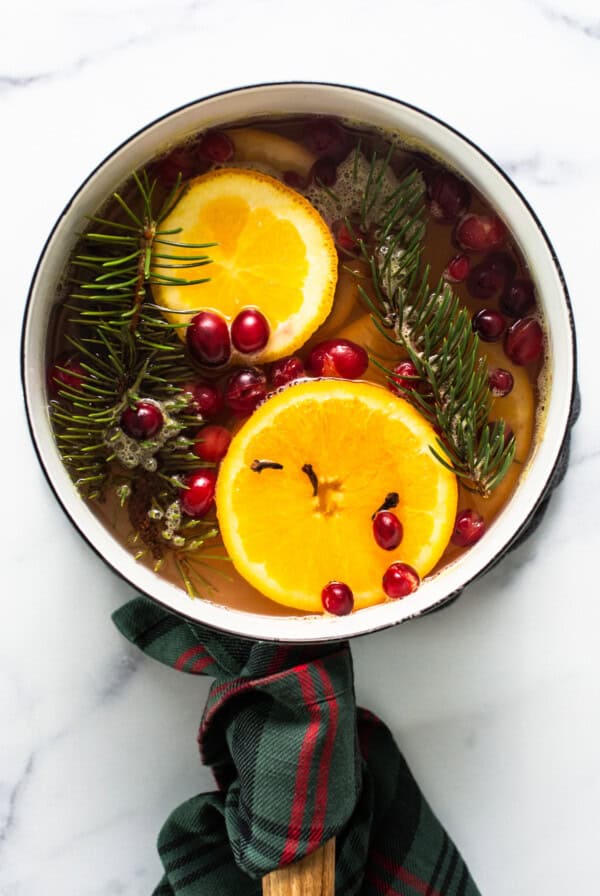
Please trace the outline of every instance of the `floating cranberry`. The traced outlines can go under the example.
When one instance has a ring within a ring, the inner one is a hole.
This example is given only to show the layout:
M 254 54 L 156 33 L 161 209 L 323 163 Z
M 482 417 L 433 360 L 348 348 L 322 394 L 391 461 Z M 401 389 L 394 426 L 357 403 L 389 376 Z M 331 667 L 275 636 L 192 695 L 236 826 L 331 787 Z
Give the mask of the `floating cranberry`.
M 402 598 L 416 591 L 420 584 L 420 577 L 414 568 L 407 564 L 402 562 L 395 562 L 390 565 L 384 574 L 382 584 L 384 592 L 389 598 L 396 599 Z
M 309 355 L 307 363 L 308 370 L 315 376 L 336 377 L 347 379 L 356 379 L 362 376 L 367 369 L 369 361 L 366 351 L 359 345 L 349 340 L 343 339 L 334 339 L 324 341 L 313 348 Z
M 189 148 L 176 149 L 157 161 L 153 167 L 157 178 L 164 187 L 168 189 L 174 186 L 179 176 L 184 180 L 188 179 L 196 173 L 198 168 L 197 162 L 192 152 Z
M 498 248 L 503 244 L 506 234 L 506 228 L 502 221 L 496 216 L 479 215 L 471 213 L 463 216 L 458 223 L 455 236 L 458 243 L 462 248 L 468 251 L 480 252 Z
M 308 186 L 309 180 L 296 171 L 289 170 L 284 172 L 283 173 L 283 180 L 285 184 L 296 190 L 305 190 Z
M 507 331 L 504 343 L 504 348 L 507 355 L 515 364 L 525 365 L 537 360 L 541 355 L 543 347 L 543 331 L 538 321 L 534 318 L 529 317 L 517 320 Z
M 360 250 L 359 242 L 364 235 L 358 225 L 348 225 L 344 220 L 338 220 L 332 224 L 332 231 L 337 248 L 344 253 L 353 254 L 357 254 Z
M 229 447 L 232 437 L 230 431 L 223 426 L 215 425 L 207 425 L 200 430 L 196 435 L 193 450 L 196 455 L 203 460 L 214 463 L 219 463 L 224 457 Z
M 488 342 L 498 341 L 504 333 L 506 328 L 506 323 L 502 314 L 497 310 L 490 308 L 485 308 L 475 314 L 472 320 L 472 326 L 473 330 L 483 341 Z
M 213 509 L 217 476 L 214 469 L 204 469 L 188 475 L 185 480 L 185 487 L 180 499 L 183 511 L 192 518 L 202 518 Z
M 344 131 L 337 122 L 329 118 L 314 118 L 306 125 L 303 135 L 303 142 L 311 152 L 319 156 L 328 156 L 339 162 L 343 159 L 347 151 L 347 143 Z
M 492 252 L 483 261 L 472 269 L 467 281 L 467 288 L 472 296 L 479 299 L 487 300 L 498 296 L 506 290 L 515 274 L 516 265 L 511 256 L 503 252 Z
M 485 521 L 481 515 L 472 509 L 466 509 L 459 512 L 456 517 L 454 529 L 451 538 L 453 544 L 460 547 L 467 547 L 473 545 L 482 537 L 486 529 Z
M 392 378 L 388 382 L 389 389 L 396 394 L 402 396 L 404 390 L 416 390 L 422 382 L 420 378 L 417 370 L 413 362 L 409 360 L 405 360 L 396 365 L 392 371 Z
M 218 130 L 208 132 L 201 137 L 197 145 L 197 152 L 201 159 L 214 163 L 225 163 L 231 160 L 234 155 L 234 145 L 228 135 Z
M 201 414 L 203 418 L 208 419 L 214 418 L 222 411 L 224 404 L 223 395 L 215 384 L 204 381 L 200 381 L 188 385 L 184 387 L 184 391 L 190 395 L 190 404 L 194 410 Z
M 186 340 L 188 348 L 194 359 L 204 366 L 211 367 L 221 366 L 229 360 L 231 353 L 231 346 L 229 330 L 225 319 L 213 312 L 203 311 L 193 317 L 186 331 Z
M 163 415 L 159 407 L 150 401 L 140 400 L 132 407 L 127 407 L 123 412 L 120 419 L 120 425 L 124 432 L 133 439 L 142 440 L 151 438 L 157 434 L 162 428 L 164 421 Z
M 274 388 L 279 388 L 305 376 L 305 369 L 303 361 L 297 356 L 290 356 L 277 360 L 271 368 L 271 377 Z
M 225 403 L 236 415 L 243 416 L 250 415 L 267 395 L 267 377 L 260 368 L 243 368 L 234 372 L 227 381 L 225 388 Z
M 401 543 L 403 535 L 403 528 L 402 524 L 396 515 L 389 511 L 380 511 L 375 516 L 373 522 L 373 533 L 376 543 L 383 549 L 388 551 L 393 550 Z
M 510 371 L 502 368 L 498 368 L 489 372 L 488 380 L 490 389 L 493 395 L 497 397 L 504 397 L 511 392 L 514 384 L 514 378 Z
M 239 312 L 231 325 L 231 340 L 234 346 L 242 354 L 253 354 L 264 349 L 268 341 L 270 334 L 269 324 L 264 316 L 257 308 L 246 308 Z
M 354 599 L 353 594 L 349 586 L 341 582 L 335 581 L 330 581 L 323 589 L 321 594 L 322 604 L 326 611 L 338 616 L 348 615 L 352 611 L 354 604 Z
M 516 279 L 502 297 L 501 302 L 501 308 L 504 313 L 511 317 L 516 318 L 520 317 L 533 307 L 535 303 L 535 296 L 533 284 L 530 280 L 524 279 Z
M 430 212 L 433 217 L 443 223 L 449 223 L 455 220 L 466 211 L 470 203 L 470 193 L 466 183 L 448 171 L 438 170 L 427 178 L 427 191 Z
M 82 383 L 86 378 L 86 374 L 81 365 L 75 358 L 64 357 L 59 359 L 49 368 L 47 378 L 49 392 L 54 397 L 58 397 L 60 391 L 64 389 L 77 391 L 81 391 Z
M 470 261 L 467 255 L 460 254 L 453 257 L 448 263 L 442 275 L 446 281 L 456 283 L 464 281 L 470 273 Z
M 337 176 L 337 167 L 335 162 L 332 158 L 324 157 L 317 160 L 313 166 L 311 171 L 312 177 L 317 185 L 321 186 L 330 187 L 335 184 Z

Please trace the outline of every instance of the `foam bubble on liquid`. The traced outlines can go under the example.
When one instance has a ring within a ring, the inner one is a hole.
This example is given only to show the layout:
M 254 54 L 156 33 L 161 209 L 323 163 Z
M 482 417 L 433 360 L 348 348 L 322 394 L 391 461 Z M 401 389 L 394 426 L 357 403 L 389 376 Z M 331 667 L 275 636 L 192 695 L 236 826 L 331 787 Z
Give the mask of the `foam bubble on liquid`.
M 154 405 L 160 409 L 163 419 L 163 424 L 160 430 L 154 437 L 140 441 L 128 436 L 120 426 L 115 426 L 108 431 L 105 441 L 112 451 L 116 459 L 127 469 L 134 469 L 139 466 L 149 472 L 155 472 L 158 466 L 156 456 L 157 452 L 164 447 L 182 431 L 183 425 L 169 414 L 169 410 L 179 409 L 178 402 L 160 402 L 146 398 L 146 402 Z
M 398 187 L 399 182 L 389 165 L 382 158 L 373 164 L 357 148 L 337 167 L 336 182 L 330 190 L 313 183 L 307 190 L 305 195 L 329 225 L 341 217 L 361 212 L 366 191 L 375 192 L 374 186 L 381 178 L 381 183 L 376 200 L 370 209 L 366 209 L 366 225 L 372 224 L 383 216 L 383 209 L 386 202 Z

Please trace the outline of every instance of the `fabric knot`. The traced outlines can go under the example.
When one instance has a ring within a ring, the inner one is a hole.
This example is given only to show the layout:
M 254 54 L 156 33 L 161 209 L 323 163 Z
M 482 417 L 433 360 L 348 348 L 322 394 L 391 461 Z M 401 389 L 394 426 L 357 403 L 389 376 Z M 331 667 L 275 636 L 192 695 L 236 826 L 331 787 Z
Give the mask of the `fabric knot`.
M 350 648 L 346 642 L 302 647 L 245 641 L 206 629 L 169 613 L 145 598 L 136 598 L 117 611 L 112 618 L 123 635 L 150 656 L 180 671 L 214 677 L 197 738 L 203 761 L 213 769 L 219 792 L 196 795 L 173 811 L 159 834 L 158 847 L 165 873 L 153 896 L 260 896 L 260 878 L 272 870 L 302 858 L 331 838 L 336 837 L 336 896 L 379 894 L 400 896 L 478 896 L 478 892 L 456 848 L 430 810 L 385 725 L 374 714 L 356 708 Z

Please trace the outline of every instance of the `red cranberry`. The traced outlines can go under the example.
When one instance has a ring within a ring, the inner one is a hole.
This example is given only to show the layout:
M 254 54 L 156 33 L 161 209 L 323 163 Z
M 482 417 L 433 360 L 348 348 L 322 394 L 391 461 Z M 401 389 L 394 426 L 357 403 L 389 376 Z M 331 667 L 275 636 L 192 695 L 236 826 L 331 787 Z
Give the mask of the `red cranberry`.
M 483 535 L 486 529 L 486 525 L 482 515 L 471 509 L 466 509 L 459 512 L 456 517 L 454 529 L 451 538 L 453 544 L 460 547 L 467 547 L 476 543 Z
M 273 386 L 279 388 L 305 376 L 305 369 L 303 361 L 298 356 L 289 356 L 276 361 L 271 368 L 271 375 Z
M 405 360 L 396 365 L 392 371 L 393 378 L 388 382 L 388 386 L 391 391 L 401 396 L 403 395 L 403 390 L 415 390 L 419 387 L 421 380 L 413 362 L 409 360 Z
M 324 157 L 317 160 L 314 164 L 311 171 L 312 177 L 317 185 L 321 186 L 330 187 L 335 184 L 337 176 L 337 169 L 335 161 L 332 158 Z
M 470 261 L 467 255 L 460 254 L 453 257 L 448 263 L 443 273 L 443 276 L 446 281 L 456 283 L 464 281 L 469 274 L 470 268 Z
M 390 565 L 384 574 L 382 584 L 385 594 L 390 598 L 395 599 L 402 598 L 416 591 L 420 584 L 420 578 L 416 570 L 406 563 L 400 562 L 395 562 Z
M 243 416 L 250 415 L 267 395 L 267 377 L 260 368 L 243 368 L 234 372 L 227 381 L 225 388 L 225 403 L 236 415 Z
M 498 296 L 505 290 L 514 276 L 516 268 L 515 262 L 508 253 L 498 252 L 489 254 L 483 261 L 472 269 L 467 281 L 468 290 L 473 297 L 484 300 Z
M 518 319 L 507 331 L 504 343 L 504 349 L 508 357 L 516 364 L 525 365 L 537 360 L 541 355 L 543 347 L 543 331 L 538 321 L 533 317 Z
M 311 152 L 319 156 L 328 156 L 338 161 L 344 158 L 347 150 L 347 143 L 344 131 L 336 121 L 328 118 L 315 118 L 308 122 L 303 132 L 303 142 Z
M 337 248 L 344 253 L 356 254 L 360 251 L 359 240 L 365 236 L 358 226 L 352 225 L 352 229 L 342 220 L 338 220 L 332 224 L 332 232 Z
M 196 455 L 203 460 L 214 463 L 219 463 L 224 457 L 227 452 L 232 437 L 230 431 L 223 426 L 215 425 L 207 425 L 200 430 L 196 435 L 193 450 Z
M 83 382 L 86 378 L 86 374 L 81 365 L 75 358 L 60 358 L 50 367 L 47 377 L 48 387 L 50 394 L 54 397 L 58 397 L 60 391 L 66 388 L 68 390 L 80 391 Z
M 427 193 L 429 200 L 429 207 L 432 216 L 443 223 L 449 223 L 455 220 L 466 211 L 470 203 L 470 193 L 466 183 L 448 171 L 438 170 L 427 179 Z
M 120 423 L 121 427 L 126 434 L 132 438 L 138 440 L 149 439 L 158 433 L 162 428 L 164 421 L 162 413 L 159 407 L 152 402 L 141 400 L 136 403 L 133 407 L 127 407 L 123 412 L 120 419 Z
M 203 418 L 208 419 L 214 418 L 222 411 L 224 404 L 223 396 L 221 392 L 214 384 L 204 381 L 200 381 L 188 385 L 184 387 L 184 391 L 190 394 L 191 398 L 190 403 L 193 409 L 202 415 Z
M 185 480 L 185 487 L 180 499 L 183 511 L 192 518 L 202 518 L 213 509 L 217 476 L 214 469 L 204 469 L 188 475 Z
M 530 280 L 524 279 L 516 279 L 502 297 L 500 305 L 503 312 L 510 317 L 517 318 L 523 316 L 528 310 L 532 308 L 535 302 L 535 296 L 533 284 Z
M 496 216 L 477 215 L 471 213 L 463 216 L 459 222 L 455 233 L 458 244 L 464 249 L 468 251 L 480 252 L 498 248 L 503 244 L 506 233 L 506 228 L 502 221 Z
M 338 616 L 347 615 L 352 611 L 354 604 L 354 600 L 352 590 L 346 584 L 336 581 L 331 581 L 323 588 L 321 596 L 323 607 L 328 612 Z
M 209 367 L 224 365 L 229 360 L 231 352 L 230 336 L 228 327 L 224 318 L 214 312 L 203 311 L 193 317 L 186 331 L 186 342 L 191 354 L 201 365 Z
M 512 374 L 507 370 L 502 368 L 498 368 L 489 372 L 488 380 L 490 389 L 493 395 L 497 397 L 504 397 L 511 392 L 514 384 L 514 380 Z
M 488 342 L 498 341 L 502 336 L 506 328 L 506 323 L 502 314 L 497 310 L 490 308 L 485 308 L 475 314 L 472 320 L 472 326 L 473 330 L 483 341 Z
M 179 176 L 185 181 L 194 175 L 197 171 L 198 166 L 195 158 L 189 148 L 182 148 L 174 150 L 156 162 L 154 168 L 156 176 L 162 185 L 168 189 L 174 186 Z
M 334 339 L 324 341 L 313 348 L 309 355 L 307 365 L 310 372 L 316 376 L 337 377 L 348 379 L 356 379 L 361 377 L 367 369 L 369 361 L 366 351 L 359 345 L 349 340 L 343 339 Z
M 225 163 L 231 160 L 234 155 L 234 145 L 228 135 L 218 130 L 208 132 L 201 137 L 197 145 L 197 152 L 201 159 L 214 163 Z
M 268 341 L 270 334 L 269 324 L 264 316 L 258 309 L 246 308 L 239 312 L 231 325 L 231 339 L 234 346 L 241 354 L 253 354 L 264 349 Z
M 283 180 L 285 184 L 296 190 L 305 190 L 309 184 L 309 180 L 297 172 L 295 171 L 290 170 L 283 172 Z
M 402 524 L 396 515 L 389 511 L 380 511 L 375 516 L 373 523 L 373 534 L 376 542 L 382 549 L 390 551 L 398 547 L 402 540 L 403 534 L 403 528 Z

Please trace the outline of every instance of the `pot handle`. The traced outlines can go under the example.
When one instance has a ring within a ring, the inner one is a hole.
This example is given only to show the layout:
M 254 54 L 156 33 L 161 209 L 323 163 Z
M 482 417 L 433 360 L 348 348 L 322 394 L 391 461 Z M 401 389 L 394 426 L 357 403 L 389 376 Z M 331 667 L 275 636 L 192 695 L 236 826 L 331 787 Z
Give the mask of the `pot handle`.
M 334 896 L 335 882 L 335 838 L 332 838 L 317 850 L 299 861 L 283 868 L 275 870 L 263 878 L 262 885 L 262 896 Z

